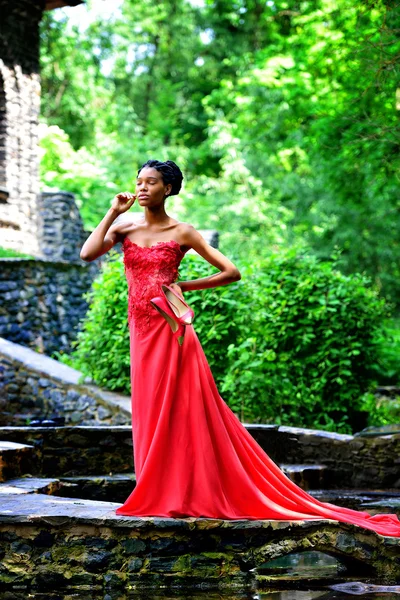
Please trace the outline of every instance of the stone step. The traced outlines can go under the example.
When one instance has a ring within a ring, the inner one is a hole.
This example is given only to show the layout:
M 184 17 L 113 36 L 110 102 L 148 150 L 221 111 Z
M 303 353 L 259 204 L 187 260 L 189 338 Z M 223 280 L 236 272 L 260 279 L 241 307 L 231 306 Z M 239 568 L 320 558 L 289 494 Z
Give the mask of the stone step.
M 392 513 L 397 514 L 400 518 L 400 493 L 398 489 L 380 490 L 358 489 L 315 489 L 308 492 L 318 500 L 357 510 L 366 510 L 372 514 L 381 513 Z
M 328 481 L 323 481 L 323 487 L 337 487 L 338 483 L 342 486 L 358 488 L 369 488 L 371 480 L 377 488 L 388 487 L 400 489 L 399 466 L 400 446 L 400 434 L 396 434 L 374 437 L 358 437 L 321 431 L 260 424 L 243 424 L 246 428 L 276 464 L 295 465 L 326 465 Z M 133 473 L 132 431 L 130 426 L 88 426 L 60 427 L 0 427 L 0 439 L 7 441 L 33 445 L 39 449 L 38 457 L 42 462 L 40 473 L 45 477 L 96 475 L 100 473 Z M 360 467 L 360 455 L 363 461 Z
M 379 500 L 375 500 L 370 502 L 363 502 L 361 505 L 362 508 L 366 510 L 372 514 L 389 513 L 396 514 L 400 519 L 400 497 L 398 498 L 387 498 Z
M 85 589 L 108 590 L 118 588 L 120 593 L 132 590 L 145 590 L 154 596 L 154 588 L 184 586 L 192 588 L 225 589 L 236 593 L 243 590 L 254 591 L 257 580 L 257 568 L 269 560 L 315 547 L 322 552 L 335 555 L 348 567 L 348 577 L 365 571 L 372 578 L 377 572 L 383 581 L 386 573 L 391 582 L 400 576 L 400 563 L 392 560 L 400 550 L 400 538 L 381 537 L 373 531 L 327 519 L 307 521 L 233 520 L 202 518 L 126 517 L 115 515 L 115 509 L 121 504 L 63 498 L 39 494 L 17 494 L 2 496 L 0 506 L 0 553 L 2 560 L 0 583 L 1 587 L 24 586 L 44 590 L 58 590 L 64 587 L 91 586 Z
M 134 474 L 123 473 L 121 474 L 103 475 L 64 477 L 60 477 L 61 484 L 63 484 L 55 494 L 58 496 L 73 498 L 81 498 L 91 500 L 117 502 L 123 503 L 136 486 L 136 478 Z
M 11 441 L 0 441 L 0 482 L 22 475 L 36 472 L 37 466 L 35 448 L 31 445 L 23 444 Z
M 0 494 L 3 498 L 6 494 L 25 494 L 38 493 L 73 499 L 80 499 L 107 502 L 116 502 L 123 503 L 133 490 L 136 484 L 135 474 L 122 474 L 87 476 L 63 477 L 56 479 L 33 477 L 23 477 L 9 480 L 0 484 Z M 367 510 L 372 513 L 381 512 L 392 512 L 400 516 L 400 492 L 395 490 L 359 490 L 309 489 L 309 493 L 319 500 L 358 510 Z M 289 470 L 293 466 L 289 464 Z M 309 465 L 305 465 L 308 469 Z
M 65 477 L 56 478 L 26 477 L 14 478 L 0 484 L 0 495 L 11 494 L 27 494 L 38 493 L 63 497 L 68 498 L 78 498 L 90 500 L 117 502 L 123 503 L 133 490 L 136 484 L 136 478 L 134 474 L 115 474 L 109 475 Z
M 329 479 L 329 470 L 326 465 L 295 464 L 279 464 L 279 466 L 288 477 L 295 483 L 305 490 L 318 489 L 327 486 Z
M 3 496 L 7 494 L 27 494 L 38 493 L 50 495 L 55 495 L 64 487 L 68 488 L 69 486 L 63 484 L 60 480 L 56 479 L 29 477 L 22 477 L 7 480 L 6 482 L 0 483 L 0 495 Z
M 59 427 L 0 427 L 0 439 L 25 442 L 37 448 L 40 459 L 40 473 L 43 477 L 58 478 L 62 476 L 95 475 L 102 473 L 114 473 L 133 472 L 133 455 L 132 428 L 125 426 L 61 426 Z

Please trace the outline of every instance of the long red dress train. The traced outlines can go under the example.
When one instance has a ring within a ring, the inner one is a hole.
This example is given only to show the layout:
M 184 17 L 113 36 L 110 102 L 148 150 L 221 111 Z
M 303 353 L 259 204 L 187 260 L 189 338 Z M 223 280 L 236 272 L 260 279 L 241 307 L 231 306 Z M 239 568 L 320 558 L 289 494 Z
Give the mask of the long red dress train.
M 179 265 L 185 253 L 179 243 L 174 240 L 159 242 L 149 247 L 139 246 L 125 236 L 123 244 L 125 271 L 128 283 L 128 313 L 130 336 L 132 402 L 132 426 L 136 487 L 122 506 L 115 510 L 117 514 L 133 516 L 186 517 L 190 516 L 225 519 L 308 520 L 325 518 L 351 523 L 373 530 L 382 535 L 400 537 L 400 521 L 395 514 L 372 515 L 317 500 L 292 482 L 267 455 L 220 396 L 201 345 L 193 326 L 188 326 L 182 347 L 173 336 L 170 326 L 148 300 L 160 293 L 162 283 L 169 284 L 177 279 Z

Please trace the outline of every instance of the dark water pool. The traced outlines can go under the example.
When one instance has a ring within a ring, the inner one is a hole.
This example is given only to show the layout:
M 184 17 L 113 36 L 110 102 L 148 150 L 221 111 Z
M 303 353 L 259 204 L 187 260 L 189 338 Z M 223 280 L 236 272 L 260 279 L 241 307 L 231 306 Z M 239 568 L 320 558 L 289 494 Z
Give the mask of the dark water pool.
M 372 600 L 400 600 L 400 585 L 382 586 L 366 577 L 358 580 L 347 579 L 345 569 L 335 558 L 318 552 L 303 552 L 265 563 L 257 570 L 261 579 L 259 591 L 240 592 L 191 590 L 159 590 L 122 592 L 118 590 L 101 591 L 84 589 L 65 590 L 61 592 L 14 590 L 0 593 L 0 600 L 315 600 L 335 600 L 356 598 Z
M 176 592 L 176 594 L 167 593 L 163 594 L 159 591 L 125 595 L 111 593 L 95 594 L 85 591 L 80 592 L 74 591 L 51 595 L 47 594 L 34 593 L 21 595 L 8 592 L 1 596 L 2 600 L 125 600 L 312 600 L 316 599 L 323 600 L 343 600 L 357 597 L 366 600 L 399 600 L 399 593 L 389 591 L 358 593 L 347 593 L 342 590 L 334 590 L 327 588 L 322 589 L 288 590 L 267 590 L 262 592 L 245 594 L 225 593 Z

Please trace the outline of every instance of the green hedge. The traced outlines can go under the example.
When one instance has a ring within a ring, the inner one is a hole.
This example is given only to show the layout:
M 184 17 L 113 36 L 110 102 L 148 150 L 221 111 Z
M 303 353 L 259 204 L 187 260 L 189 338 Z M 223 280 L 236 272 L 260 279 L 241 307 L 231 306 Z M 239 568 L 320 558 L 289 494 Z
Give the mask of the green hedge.
M 336 268 L 334 260 L 322 262 L 302 250 L 291 249 L 247 265 L 238 265 L 242 272 L 241 281 L 214 289 L 187 292 L 185 296 L 196 312 L 194 327 L 202 344 L 222 396 L 242 421 L 274 423 L 347 431 L 360 429 L 364 424 L 357 420 L 364 409 L 372 412 L 375 424 L 383 424 L 399 415 L 390 415 L 375 408 L 370 392 L 376 380 L 384 337 L 383 322 L 389 312 L 384 303 L 362 275 L 345 276 Z M 90 308 L 77 338 L 73 356 L 60 358 L 91 376 L 100 386 L 130 394 L 129 367 L 129 332 L 126 319 L 127 289 L 121 257 L 113 251 L 87 297 L 90 302 Z M 180 267 L 180 280 L 193 279 L 215 272 L 214 268 L 197 256 L 187 254 Z
M 362 412 L 366 407 L 366 394 L 374 384 L 376 363 L 379 359 L 383 335 L 382 324 L 386 311 L 384 302 L 361 275 L 346 276 L 336 269 L 334 261 L 319 262 L 314 256 L 293 249 L 284 253 L 273 255 L 251 268 L 245 269 L 244 284 L 246 291 L 236 319 L 240 332 L 238 339 L 228 347 L 228 368 L 221 392 L 227 396 L 233 409 L 239 412 L 242 419 L 344 431 L 362 428 Z

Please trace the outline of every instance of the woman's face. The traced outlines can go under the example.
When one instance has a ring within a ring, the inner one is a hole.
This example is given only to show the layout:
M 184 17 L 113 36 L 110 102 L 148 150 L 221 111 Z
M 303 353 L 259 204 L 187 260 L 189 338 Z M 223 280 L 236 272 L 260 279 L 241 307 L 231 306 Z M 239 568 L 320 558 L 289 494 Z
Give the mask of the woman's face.
M 165 185 L 162 179 L 161 173 L 156 169 L 152 167 L 144 167 L 139 173 L 136 182 L 136 188 L 135 192 L 140 206 L 149 206 L 149 207 L 158 205 L 163 202 L 165 195 L 170 192 L 172 187 L 171 184 Z

